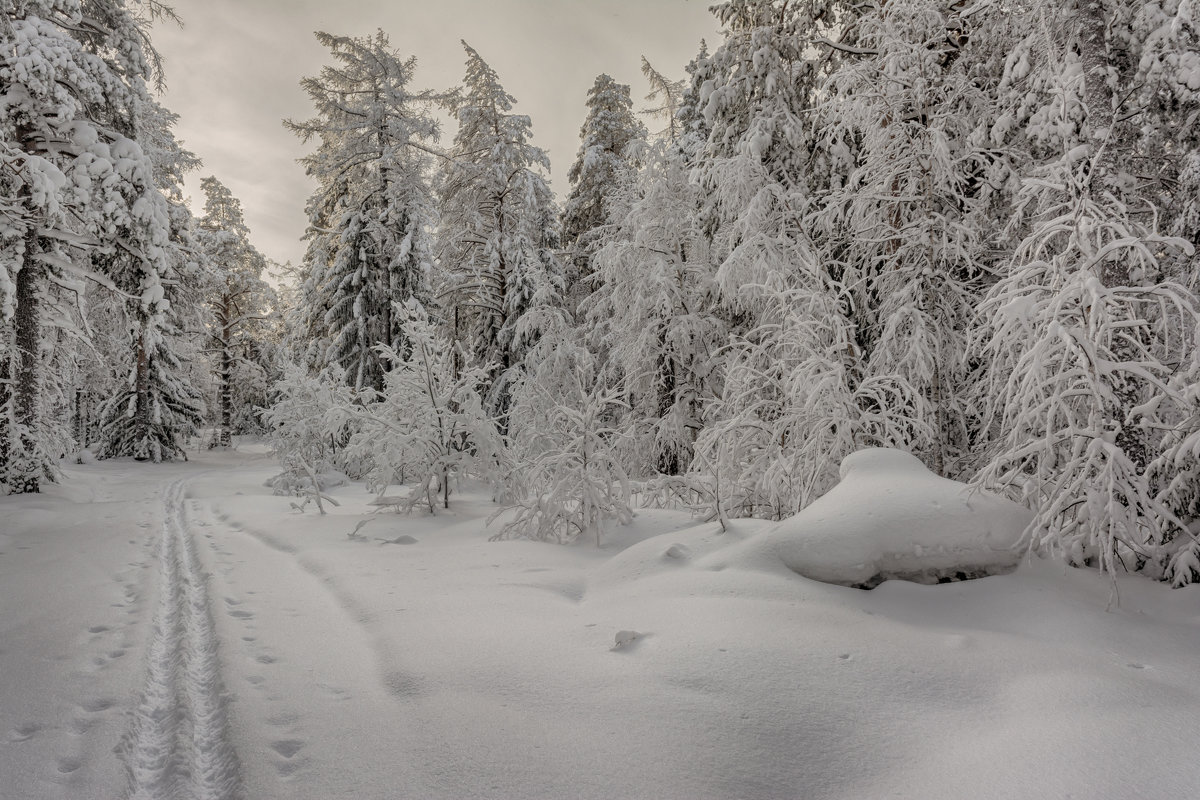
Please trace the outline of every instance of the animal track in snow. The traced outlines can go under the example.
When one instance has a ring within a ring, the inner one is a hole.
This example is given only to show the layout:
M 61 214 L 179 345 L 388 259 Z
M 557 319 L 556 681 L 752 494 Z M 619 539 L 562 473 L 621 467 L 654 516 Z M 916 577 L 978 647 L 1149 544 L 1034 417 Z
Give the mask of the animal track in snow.
M 33 738 L 42 728 L 40 724 L 32 722 L 17 725 L 10 733 L 10 741 L 15 742 L 24 742 Z
M 290 759 L 303 748 L 305 743 L 303 741 L 290 739 L 276 741 L 271 743 L 271 748 L 277 753 L 285 758 Z

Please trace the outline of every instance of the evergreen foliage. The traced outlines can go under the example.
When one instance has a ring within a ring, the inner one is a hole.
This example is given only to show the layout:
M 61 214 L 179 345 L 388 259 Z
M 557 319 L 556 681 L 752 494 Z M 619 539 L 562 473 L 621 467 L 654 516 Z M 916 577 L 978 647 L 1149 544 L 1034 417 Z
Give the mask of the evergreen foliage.
M 0 403 L 5 413 L 0 426 L 0 481 L 9 491 L 34 492 L 53 472 L 51 443 L 58 438 L 46 405 L 59 391 L 48 372 L 45 357 L 66 320 L 83 316 L 68 310 L 88 281 L 123 293 L 136 320 L 134 337 L 144 353 L 167 346 L 160 332 L 170 329 L 164 277 L 170 269 L 171 214 L 146 151 L 137 140 L 155 109 L 146 85 L 156 58 L 145 34 L 146 21 L 117 0 L 33 0 L 4 4 L 0 36 L 0 78 L 7 100 L 0 124 L 0 155 L 6 167 L 0 180 L 0 239 L 0 322 L 4 329 L 5 388 Z M 163 421 L 139 416 L 142 431 Z M 144 402 L 138 408 L 149 415 L 154 409 Z
M 267 371 L 273 368 L 265 336 L 275 300 L 273 291 L 261 277 L 267 262 L 250 242 L 240 203 L 220 181 L 210 176 L 201 183 L 206 196 L 204 217 L 200 220 L 199 244 L 214 272 L 209 304 L 212 314 L 209 339 L 216 394 L 216 416 L 211 447 L 230 447 L 232 434 L 256 430 L 254 401 L 263 404 Z
M 513 372 L 534 342 L 522 334 L 521 320 L 535 302 L 555 302 L 562 289 L 561 267 L 554 252 L 558 236 L 553 195 L 545 178 L 550 166 L 544 151 L 530 144 L 532 122 L 528 117 L 511 113 L 515 100 L 504 91 L 496 74 L 471 47 L 463 43 L 468 56 L 463 91 L 457 102 L 458 131 L 439 183 L 440 224 L 437 239 L 439 263 L 447 286 L 442 299 L 453 340 L 464 348 L 469 367 L 487 366 L 488 376 L 485 390 L 488 413 L 499 418 L 507 412 Z
M 318 140 L 317 150 L 301 161 L 319 186 L 307 204 L 310 221 L 300 311 L 309 368 L 319 370 L 334 363 L 342 367 L 352 387 L 382 389 L 385 367 L 376 346 L 405 349 L 401 320 L 392 315 L 394 306 L 414 298 L 427 303 L 433 258 L 430 237 L 435 208 L 429 185 L 429 147 L 438 138 L 438 124 L 427 110 L 436 95 L 408 88 L 416 66 L 415 58 L 402 59 L 381 30 L 372 37 L 356 38 L 317 33 L 318 42 L 329 48 L 337 66 L 324 66 L 319 75 L 302 81 L 317 113 L 311 120 L 285 122 L 304 142 Z
M 586 104 L 588 112 L 580 132 L 581 144 L 575 161 L 567 173 L 571 186 L 562 213 L 562 240 L 564 248 L 570 253 L 571 270 L 567 281 L 576 300 L 586 295 L 589 289 L 583 282 L 591 275 L 590 255 L 594 245 L 593 232 L 608 222 L 610 197 L 632 179 L 634 169 L 631 148 L 647 138 L 646 128 L 633 113 L 629 86 L 618 83 L 607 74 L 600 74 L 588 92 Z

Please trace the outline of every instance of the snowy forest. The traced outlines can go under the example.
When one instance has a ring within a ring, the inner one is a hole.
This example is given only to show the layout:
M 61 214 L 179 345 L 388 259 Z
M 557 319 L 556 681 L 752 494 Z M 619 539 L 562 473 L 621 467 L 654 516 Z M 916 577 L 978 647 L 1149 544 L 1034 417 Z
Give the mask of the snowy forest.
M 283 468 L 272 485 L 311 513 L 325 513 L 330 481 L 343 474 L 411 514 L 444 514 L 463 479 L 485 482 L 506 522 L 488 534 L 503 539 L 600 541 L 644 504 L 692 509 L 707 520 L 787 519 L 830 491 L 844 457 L 869 446 L 907 450 L 938 475 L 1008 496 L 1031 511 L 1027 547 L 1112 574 L 1134 571 L 1178 587 L 1200 581 L 1200 49 L 1200 6 L 1185 0 L 727 0 L 712 7 L 724 33 L 686 65 L 642 63 L 645 85 L 630 87 L 601 74 L 580 104 L 580 148 L 557 195 L 534 126 L 482 54 L 464 41 L 461 85 L 427 88 L 414 55 L 396 51 L 383 31 L 361 37 L 318 32 L 328 64 L 302 80 L 313 114 L 283 122 L 309 149 L 301 165 L 313 182 L 303 263 L 274 265 L 255 248 L 239 201 L 216 176 L 203 179 L 203 198 L 184 198 L 183 177 L 204 168 L 172 132 L 177 117 L 157 99 L 162 68 L 149 34 L 152 20 L 174 12 L 156 0 L 3 0 L 0 4 L 0 141 L 0 486 L 7 495 L 36 493 L 63 479 L 61 465 L 82 459 L 184 460 L 187 447 L 228 448 L 235 435 L 267 436 Z

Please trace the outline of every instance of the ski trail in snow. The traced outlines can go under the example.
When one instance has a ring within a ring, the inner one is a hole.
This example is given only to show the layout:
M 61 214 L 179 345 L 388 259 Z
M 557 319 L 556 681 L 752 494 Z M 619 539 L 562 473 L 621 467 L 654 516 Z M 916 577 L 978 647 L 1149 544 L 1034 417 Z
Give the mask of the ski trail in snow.
M 149 645 L 145 684 L 125 748 L 129 785 L 126 798 L 133 800 L 237 800 L 243 797 L 240 764 L 230 739 L 214 629 L 208 599 L 206 575 L 201 570 L 194 542 L 188 531 L 184 497 L 184 478 L 170 483 L 164 491 L 164 515 L 159 547 L 160 593 Z

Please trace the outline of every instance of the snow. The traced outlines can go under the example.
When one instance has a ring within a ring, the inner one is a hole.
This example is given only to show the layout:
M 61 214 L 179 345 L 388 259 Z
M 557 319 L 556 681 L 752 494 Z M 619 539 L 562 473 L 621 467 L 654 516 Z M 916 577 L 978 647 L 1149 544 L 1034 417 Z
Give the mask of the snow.
M 190 463 L 162 465 L 117 461 L 65 466 L 66 482 L 42 495 L 0 498 L 0 798 L 120 798 L 132 794 L 128 766 L 154 763 L 142 712 L 164 667 L 171 708 L 149 719 L 177 719 L 164 763 L 185 796 L 269 798 L 840 798 L 1181 797 L 1200 783 L 1190 731 L 1200 711 L 1194 669 L 1200 654 L 1200 592 L 1118 575 L 1119 604 L 1109 609 L 1110 578 L 1044 561 L 1023 562 L 1008 574 L 936 586 L 889 580 L 871 592 L 805 579 L 772 549 L 803 515 L 780 525 L 751 521 L 699 524 L 680 511 L 641 509 L 631 525 L 615 528 L 602 546 L 490 540 L 484 521 L 494 509 L 486 489 L 466 487 L 439 516 L 378 513 L 360 483 L 330 490 L 340 503 L 325 515 L 297 513 L 262 483 L 280 468 L 260 447 L 193 454 Z M 952 497 L 979 510 L 978 498 L 923 474 L 896 453 L 853 456 L 831 498 L 907 480 L 913 490 L 893 494 L 895 513 L 927 514 L 920 499 Z M 138 797 L 172 797 L 164 786 L 146 780 Z M 171 607 L 191 622 L 156 627 Z M 883 499 L 866 494 L 852 515 Z
M 919 459 L 906 452 L 887 448 L 870 448 L 847 455 L 840 465 L 840 482 L 818 500 L 743 546 L 735 557 L 762 559 L 764 550 L 778 558 L 789 569 L 811 579 L 843 585 L 871 587 L 892 577 L 926 583 L 1009 572 L 1017 566 L 1021 556 L 1020 543 L 1033 515 L 1020 506 L 1004 498 L 931 473 Z

